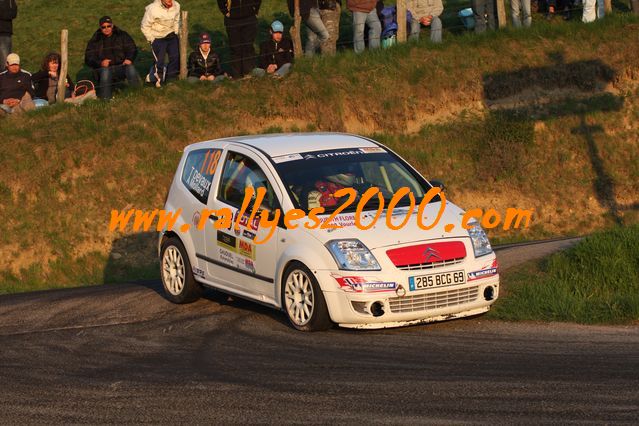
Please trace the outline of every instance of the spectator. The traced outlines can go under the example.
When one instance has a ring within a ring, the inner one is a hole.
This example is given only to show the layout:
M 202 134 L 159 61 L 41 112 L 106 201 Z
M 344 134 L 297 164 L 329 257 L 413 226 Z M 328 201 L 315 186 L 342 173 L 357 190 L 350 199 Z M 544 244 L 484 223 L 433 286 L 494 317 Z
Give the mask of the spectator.
M 261 4 L 261 0 L 218 0 L 218 5 L 219 9 L 224 16 L 224 24 L 228 35 L 231 58 L 232 78 L 238 78 L 248 76 L 255 66 L 255 55 L 254 43 L 257 33 L 257 17 Z
M 12 22 L 17 16 L 17 5 L 16 0 L 0 0 L 0 72 L 4 71 L 7 58 L 12 49 L 12 35 L 13 31 Z
M 16 53 L 11 53 L 7 56 L 6 65 L 6 70 L 0 73 L 0 110 L 4 114 L 18 113 L 36 108 L 33 102 L 34 93 L 31 76 L 29 72 L 21 70 L 19 57 Z
M 187 80 L 191 82 L 204 81 L 222 81 L 225 77 L 220 65 L 219 56 L 211 50 L 211 40 L 210 35 L 206 33 L 202 33 L 199 38 L 198 49 L 190 54 L 188 61 L 188 76 Z
M 364 51 L 365 47 L 364 35 L 365 25 L 369 27 L 368 39 L 369 49 L 375 49 L 380 47 L 381 29 L 381 24 L 378 17 L 376 8 L 377 0 L 347 0 L 347 7 L 352 12 L 353 18 L 353 31 L 354 49 L 355 53 L 360 53 Z
M 548 0 L 547 5 L 548 8 L 546 16 L 547 19 L 552 19 L 556 13 L 558 9 L 563 9 L 563 16 L 564 20 L 570 20 L 570 0 Z
M 137 55 L 137 47 L 129 34 L 114 25 L 111 18 L 104 15 L 99 21 L 99 28 L 88 42 L 85 52 L 85 64 L 93 69 L 98 78 L 98 96 L 103 99 L 110 99 L 112 95 L 112 88 L 114 80 L 127 79 L 129 85 L 133 87 L 139 86 L 139 75 L 133 63 Z
M 262 43 L 260 47 L 260 62 L 259 67 L 253 72 L 259 77 L 269 74 L 277 78 L 281 78 L 288 74 L 292 65 L 294 54 L 292 41 L 283 35 L 284 27 L 282 23 L 276 20 L 272 23 L 269 31 L 270 35 L 270 39 Z
M 307 39 L 305 49 L 305 55 L 308 57 L 313 57 L 318 47 L 320 47 L 326 43 L 329 39 L 329 33 L 321 18 L 319 8 L 318 0 L 299 0 L 299 13 L 307 28 Z M 290 15 L 294 17 L 294 0 L 288 0 L 288 4 Z
M 487 26 L 490 30 L 494 30 L 497 28 L 496 21 L 496 5 L 495 0 L 472 0 L 471 4 L 475 21 L 475 33 L 484 33 Z
M 511 14 L 513 25 L 518 28 L 522 26 L 529 27 L 531 26 L 532 19 L 531 12 L 531 0 L 511 0 Z
M 341 0 L 319 0 L 319 10 L 321 19 L 328 32 L 328 37 L 327 41 L 321 44 L 320 47 L 322 54 L 334 55 L 336 53 L 337 43 L 339 36 L 339 26 L 341 11 Z
M 440 43 L 442 40 L 442 23 L 439 17 L 443 10 L 442 0 L 408 0 L 407 5 L 408 10 L 411 12 L 412 18 L 410 29 L 410 40 L 418 40 L 421 29 L 421 25 L 430 26 L 430 40 L 435 43 Z
M 156 87 L 160 87 L 163 82 L 176 78 L 179 73 L 179 41 L 178 36 L 180 21 L 180 5 L 177 1 L 171 0 L 154 0 L 154 2 L 146 6 L 145 13 L 141 22 L 141 30 L 147 41 L 151 44 L 151 48 L 154 58 L 154 64 L 150 72 L 144 80 L 155 83 Z M 165 56 L 168 55 L 168 63 L 165 68 Z
M 59 74 L 59 70 L 61 62 L 61 58 L 59 54 L 53 52 L 46 55 L 42 63 L 40 70 L 32 75 L 32 80 L 35 90 L 35 98 L 34 102 L 38 105 L 38 100 L 45 100 L 49 104 L 55 103 L 58 89 Z M 71 97 L 74 85 L 70 77 L 67 74 L 65 85 L 65 98 Z
M 593 22 L 597 19 L 602 19 L 605 13 L 605 9 L 604 0 L 583 0 L 583 7 L 582 22 L 587 23 Z

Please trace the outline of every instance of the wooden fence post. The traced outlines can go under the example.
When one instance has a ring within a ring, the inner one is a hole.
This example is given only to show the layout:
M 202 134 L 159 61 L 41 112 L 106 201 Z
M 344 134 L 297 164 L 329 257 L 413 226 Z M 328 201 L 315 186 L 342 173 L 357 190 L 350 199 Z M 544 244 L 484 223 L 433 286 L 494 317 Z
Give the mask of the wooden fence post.
M 293 25 L 290 30 L 291 37 L 293 42 L 294 56 L 297 57 L 302 57 L 303 53 L 301 38 L 301 18 L 299 8 L 299 0 L 294 0 L 294 21 Z
M 608 14 L 612 12 L 612 4 L 611 0 L 604 0 L 604 6 L 605 14 Z
M 179 40 L 180 46 L 180 69 L 179 78 L 182 80 L 186 79 L 187 75 L 187 60 L 188 38 L 188 11 L 181 11 L 181 24 L 179 32 L 180 34 Z
M 68 69 L 68 29 L 62 29 L 61 34 L 61 62 L 60 66 L 56 100 L 57 103 L 63 103 L 65 98 L 66 88 L 66 80 Z
M 505 28 L 507 24 L 506 12 L 504 0 L 496 0 L 497 24 L 498 28 Z
M 397 42 L 400 43 L 406 42 L 407 38 L 406 5 L 406 0 L 397 0 L 396 8 L 397 18 L 397 27 L 398 25 L 397 34 Z

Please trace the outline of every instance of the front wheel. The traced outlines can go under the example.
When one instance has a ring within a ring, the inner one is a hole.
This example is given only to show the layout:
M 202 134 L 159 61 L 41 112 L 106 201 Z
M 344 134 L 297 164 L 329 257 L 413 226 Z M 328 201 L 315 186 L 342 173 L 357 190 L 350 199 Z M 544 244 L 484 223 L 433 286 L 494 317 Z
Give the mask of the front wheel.
M 332 325 L 324 297 L 316 278 L 306 266 L 299 262 L 293 262 L 287 267 L 283 278 L 282 295 L 283 307 L 286 314 L 293 327 L 301 331 L 318 331 L 325 330 L 331 327 Z
M 171 237 L 162 243 L 160 260 L 161 274 L 162 281 L 167 298 L 174 303 L 189 303 L 197 300 L 201 296 L 202 286 L 195 281 L 186 251 L 181 241 L 175 237 Z

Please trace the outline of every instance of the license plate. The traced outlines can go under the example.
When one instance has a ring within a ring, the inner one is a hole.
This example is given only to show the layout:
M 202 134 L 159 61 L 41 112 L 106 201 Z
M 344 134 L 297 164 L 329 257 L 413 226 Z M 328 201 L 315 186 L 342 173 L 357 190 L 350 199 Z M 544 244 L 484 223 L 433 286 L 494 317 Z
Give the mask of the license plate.
M 433 288 L 462 284 L 466 283 L 466 273 L 462 270 L 457 271 L 447 272 L 410 277 L 409 278 L 409 287 L 411 291 L 421 290 Z

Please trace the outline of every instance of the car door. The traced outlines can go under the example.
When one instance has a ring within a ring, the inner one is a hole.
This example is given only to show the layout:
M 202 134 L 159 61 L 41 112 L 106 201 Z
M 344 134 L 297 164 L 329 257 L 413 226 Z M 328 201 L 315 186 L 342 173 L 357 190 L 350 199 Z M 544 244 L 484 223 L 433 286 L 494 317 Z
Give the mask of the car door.
M 225 153 L 218 185 L 214 194 L 209 199 L 209 208 L 214 211 L 206 228 L 206 252 L 209 260 L 207 268 L 212 280 L 222 282 L 229 288 L 266 303 L 274 303 L 275 297 L 274 278 L 278 256 L 278 236 L 280 231 L 276 224 L 266 227 L 260 226 L 260 213 L 265 210 L 272 212 L 280 208 L 281 191 L 279 187 L 273 185 L 274 177 L 266 163 L 259 155 L 244 147 L 232 146 Z M 266 189 L 266 196 L 251 221 L 250 216 L 254 209 L 255 198 L 252 199 L 246 210 L 241 211 L 247 187 Z M 224 216 L 223 211 L 231 212 L 232 220 L 229 227 L 229 218 Z
M 218 174 L 220 159 L 223 150 L 219 148 L 200 148 L 188 152 L 181 173 L 176 203 L 182 210 L 181 214 L 185 222 L 190 225 L 187 238 L 191 239 L 196 255 L 196 261 L 192 266 L 193 273 L 197 279 L 206 279 L 206 264 L 198 257 L 196 253 L 204 253 L 206 249 L 205 238 L 205 232 L 197 229 L 202 213 L 208 206 L 209 197 L 213 199 L 214 189 L 214 183 Z

